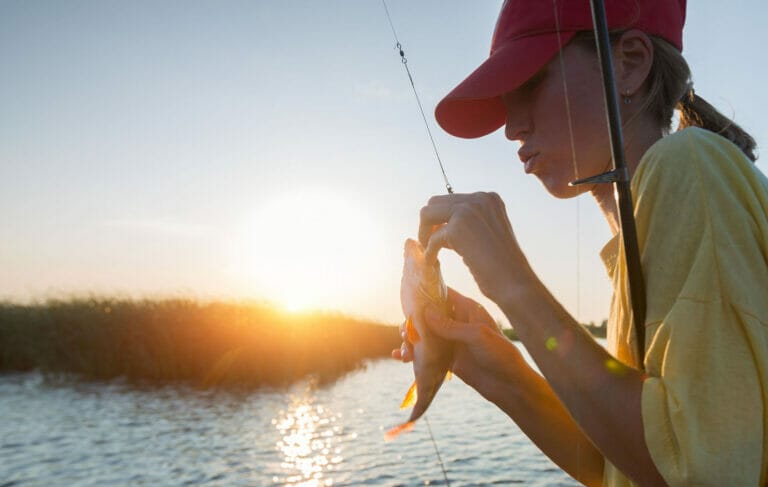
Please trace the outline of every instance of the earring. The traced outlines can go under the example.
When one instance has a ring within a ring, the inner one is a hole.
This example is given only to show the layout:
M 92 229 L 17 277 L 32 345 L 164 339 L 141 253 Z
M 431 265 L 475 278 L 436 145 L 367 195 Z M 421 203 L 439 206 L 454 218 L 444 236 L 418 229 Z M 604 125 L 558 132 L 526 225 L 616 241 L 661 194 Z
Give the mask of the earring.
M 624 96 L 623 100 L 624 104 L 628 105 L 632 102 L 629 89 L 628 89 L 624 91 Z

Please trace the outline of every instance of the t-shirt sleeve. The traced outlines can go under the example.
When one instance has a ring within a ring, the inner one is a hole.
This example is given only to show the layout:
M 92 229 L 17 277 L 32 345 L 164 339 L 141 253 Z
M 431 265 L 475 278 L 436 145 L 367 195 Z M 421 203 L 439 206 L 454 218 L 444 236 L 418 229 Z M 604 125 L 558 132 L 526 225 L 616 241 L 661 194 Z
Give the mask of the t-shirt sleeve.
M 719 173 L 721 163 L 730 163 L 716 147 L 702 150 L 696 137 L 679 137 L 670 144 L 662 144 L 646 156 L 633 181 L 633 191 L 637 194 L 635 210 L 648 298 L 646 365 L 647 378 L 642 389 L 642 414 L 646 443 L 657 468 L 669 485 L 758 485 L 761 479 L 763 447 L 763 395 L 757 364 L 766 351 L 755 350 L 749 338 L 751 329 L 766 330 L 766 325 L 733 300 L 727 287 L 738 281 L 740 273 L 765 272 L 763 256 L 750 247 L 733 247 L 728 240 L 750 232 L 749 216 L 737 213 L 750 211 L 734 204 L 734 180 Z M 758 253 L 745 259 L 745 251 Z M 753 269 L 743 263 L 751 260 Z

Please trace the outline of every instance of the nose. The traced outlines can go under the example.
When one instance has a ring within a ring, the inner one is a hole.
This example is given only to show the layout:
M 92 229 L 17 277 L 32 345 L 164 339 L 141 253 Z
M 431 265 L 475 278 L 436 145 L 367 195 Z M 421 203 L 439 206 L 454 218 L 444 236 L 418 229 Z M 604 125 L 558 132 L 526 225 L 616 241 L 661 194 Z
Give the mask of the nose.
M 518 97 L 508 96 L 502 97 L 506 110 L 506 114 L 505 135 L 508 140 L 513 141 L 522 141 L 532 129 L 532 125 L 529 112 L 525 102 Z

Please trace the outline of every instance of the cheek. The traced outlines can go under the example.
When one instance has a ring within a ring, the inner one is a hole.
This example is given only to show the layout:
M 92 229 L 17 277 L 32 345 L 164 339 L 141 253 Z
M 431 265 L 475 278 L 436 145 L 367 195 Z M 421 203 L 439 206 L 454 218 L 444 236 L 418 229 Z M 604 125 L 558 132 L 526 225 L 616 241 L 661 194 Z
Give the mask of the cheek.
M 587 87 L 591 80 L 574 80 L 568 87 L 568 97 L 564 96 L 564 89 L 562 85 L 555 86 L 546 92 L 545 98 L 541 100 L 537 107 L 536 117 L 538 121 L 536 125 L 536 131 L 546 138 L 548 147 L 556 153 L 559 159 L 567 158 L 570 165 L 575 151 L 576 160 L 588 159 L 594 156 L 593 147 L 598 140 L 607 137 L 607 122 L 602 98 L 596 95 L 595 90 Z
M 576 103 L 572 112 L 573 119 L 572 124 L 574 135 L 574 144 L 578 166 L 578 177 L 584 177 L 593 175 L 603 170 L 610 157 L 610 144 L 607 120 L 603 102 L 595 103 L 594 99 L 590 101 L 584 100 Z
M 571 113 L 574 128 L 582 133 L 591 132 L 595 135 L 602 135 L 602 133 L 607 133 L 607 116 L 604 101 L 602 97 L 602 93 L 592 89 L 582 89 L 570 96 L 570 101 Z

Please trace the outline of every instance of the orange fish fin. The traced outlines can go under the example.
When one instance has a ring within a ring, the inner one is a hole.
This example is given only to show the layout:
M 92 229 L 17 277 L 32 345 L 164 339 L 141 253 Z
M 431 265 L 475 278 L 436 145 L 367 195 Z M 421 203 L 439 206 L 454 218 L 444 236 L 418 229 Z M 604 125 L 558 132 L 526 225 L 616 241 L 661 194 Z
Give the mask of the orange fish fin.
M 453 375 L 450 369 L 446 372 L 445 379 L 446 381 L 451 380 L 453 376 Z
M 400 409 L 404 409 L 412 406 L 416 403 L 417 399 L 417 388 L 415 380 L 408 390 L 400 406 Z
M 413 430 L 414 421 L 409 421 L 399 425 L 389 430 L 385 433 L 385 440 L 390 441 L 394 440 L 399 434 L 405 431 L 409 431 Z
M 413 323 L 412 317 L 408 316 L 405 324 L 408 341 L 412 344 L 414 344 L 420 341 L 420 337 Z

